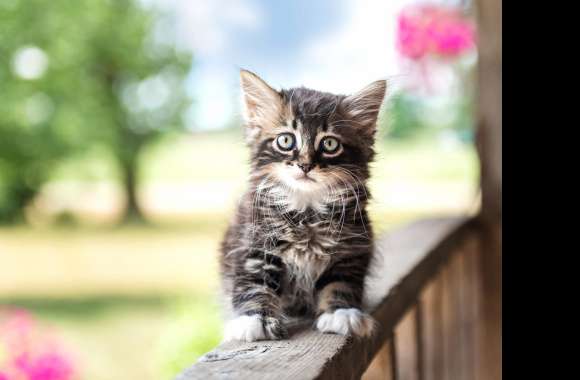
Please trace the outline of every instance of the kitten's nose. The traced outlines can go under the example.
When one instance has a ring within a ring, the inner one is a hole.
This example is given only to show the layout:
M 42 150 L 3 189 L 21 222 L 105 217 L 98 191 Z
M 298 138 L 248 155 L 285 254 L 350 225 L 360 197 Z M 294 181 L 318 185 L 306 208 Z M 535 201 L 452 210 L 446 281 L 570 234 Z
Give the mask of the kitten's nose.
M 310 171 L 311 171 L 314 166 L 314 165 L 310 163 L 306 163 L 300 164 L 299 162 L 298 167 L 306 174 Z

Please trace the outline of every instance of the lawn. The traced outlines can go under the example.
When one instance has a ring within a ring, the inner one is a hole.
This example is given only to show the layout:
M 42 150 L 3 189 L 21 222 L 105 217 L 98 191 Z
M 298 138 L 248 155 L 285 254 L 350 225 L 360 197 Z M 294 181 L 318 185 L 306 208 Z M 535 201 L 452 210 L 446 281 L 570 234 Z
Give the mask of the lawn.
M 239 137 L 231 135 L 206 135 L 166 140 L 143 154 L 141 178 L 141 199 L 152 225 L 115 227 L 108 222 L 118 213 L 119 195 L 115 187 L 115 171 L 103 160 L 96 160 L 94 151 L 82 160 L 68 163 L 55 174 L 53 182 L 44 191 L 34 216 L 35 225 L 0 228 L 0 304 L 18 305 L 30 309 L 44 322 L 54 326 L 76 353 L 84 380 L 154 380 L 168 378 L 218 342 L 221 324 L 219 311 L 217 257 L 219 242 L 237 198 L 243 188 L 247 162 L 247 153 Z M 462 145 L 450 146 L 427 141 L 380 143 L 370 186 L 374 199 L 369 208 L 376 232 L 386 231 L 396 225 L 426 215 L 463 212 L 477 208 L 476 186 L 477 168 L 474 149 Z M 49 227 L 40 222 L 43 210 L 45 204 L 57 205 L 91 223 L 67 227 Z

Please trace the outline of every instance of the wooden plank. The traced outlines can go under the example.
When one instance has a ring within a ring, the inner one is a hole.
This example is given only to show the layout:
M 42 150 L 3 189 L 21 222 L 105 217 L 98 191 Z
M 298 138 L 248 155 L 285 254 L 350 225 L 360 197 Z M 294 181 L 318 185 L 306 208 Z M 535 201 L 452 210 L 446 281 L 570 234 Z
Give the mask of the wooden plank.
M 501 379 L 502 356 L 501 351 L 501 224 L 485 224 L 481 227 L 480 243 L 481 251 L 478 256 L 479 274 L 479 293 L 478 352 L 479 356 L 478 367 L 478 376 L 482 379 Z
M 443 339 L 442 288 L 441 273 L 424 289 L 421 298 L 421 302 L 423 306 L 422 318 L 423 332 L 424 356 L 424 368 L 426 380 L 444 380 L 443 367 L 444 361 L 442 345 Z
M 424 333 L 423 322 L 424 319 L 422 302 L 419 300 L 415 307 L 415 316 L 414 320 L 415 324 L 415 339 L 417 362 L 416 361 L 417 378 L 420 380 L 425 380 L 424 356 L 425 357 Z
M 463 320 L 461 302 L 461 269 L 461 258 L 464 253 L 463 247 L 459 252 L 450 258 L 447 275 L 448 275 L 450 323 L 449 339 L 450 345 L 450 358 L 449 362 L 450 368 L 450 379 L 465 379 L 464 372 L 464 364 L 465 354 L 462 336 L 463 329 L 462 324 Z
M 459 379 L 473 379 L 468 374 L 469 359 L 468 334 L 468 323 L 465 303 L 470 302 L 465 295 L 468 279 L 465 278 L 465 261 L 467 250 L 464 248 L 451 259 L 451 266 L 454 278 L 453 310 L 456 317 L 456 322 L 457 328 L 456 335 L 457 349 L 456 370 Z
M 455 327 L 452 320 L 453 316 L 452 310 L 451 299 L 450 269 L 448 265 L 445 265 L 441 271 L 440 277 L 442 292 L 442 338 L 443 366 L 443 379 L 455 379 L 452 369 L 455 354 L 454 349 L 453 335 Z
M 465 378 L 470 379 L 475 379 L 476 375 L 477 361 L 479 356 L 477 353 L 477 336 L 479 295 L 478 282 L 479 284 L 478 273 L 479 247 L 477 238 L 472 238 L 466 242 L 464 250 L 461 254 L 463 258 L 462 262 L 463 268 L 463 282 L 462 301 L 463 313 L 465 324 L 464 329 L 465 363 L 466 369 Z
M 395 329 L 396 337 L 396 346 L 398 361 L 398 369 L 401 379 L 410 380 L 418 380 L 419 378 L 418 372 L 419 360 L 417 353 L 417 333 L 416 328 L 417 324 L 416 320 L 417 318 L 416 307 L 414 307 L 406 313 Z
M 390 357 L 390 370 L 391 368 L 390 375 L 391 379 L 395 380 L 399 380 L 401 378 L 399 366 L 399 355 L 397 349 L 397 336 L 396 331 L 388 341 L 388 345 Z
M 377 353 L 372 361 L 360 379 L 364 380 L 393 380 L 392 358 L 390 345 L 391 345 L 390 340 L 383 344 L 381 348 Z
M 292 330 L 290 339 L 278 341 L 265 341 L 249 343 L 225 343 L 203 357 L 195 364 L 176 378 L 181 380 L 200 379 L 242 379 L 273 378 L 277 380 L 290 379 L 359 379 L 403 316 L 415 303 L 421 291 L 427 283 L 439 270 L 442 264 L 458 247 L 466 237 L 474 233 L 472 223 L 463 218 L 440 218 L 418 221 L 391 233 L 377 241 L 379 255 L 375 263 L 376 271 L 368 279 L 365 303 L 380 325 L 373 339 L 363 340 L 316 332 L 309 327 Z

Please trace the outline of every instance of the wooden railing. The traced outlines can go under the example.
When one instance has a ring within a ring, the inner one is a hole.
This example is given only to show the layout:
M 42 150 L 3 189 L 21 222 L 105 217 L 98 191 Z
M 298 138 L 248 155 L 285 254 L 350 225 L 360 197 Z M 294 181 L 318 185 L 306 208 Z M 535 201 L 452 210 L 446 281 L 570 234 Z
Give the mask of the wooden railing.
M 408 307 L 403 316 L 394 324 L 383 325 L 387 332 L 386 341 L 363 376 L 365 380 L 380 379 L 467 379 L 486 378 L 479 369 L 478 356 L 480 329 L 479 312 L 481 296 L 479 286 L 480 261 L 479 236 L 476 221 L 469 220 L 444 238 L 436 248 L 426 254 L 422 260 L 397 287 L 407 290 L 405 303 Z M 412 237 L 425 238 L 419 232 L 407 231 Z M 397 292 L 397 288 L 392 288 L 390 292 Z M 388 295 L 384 302 L 388 304 Z
M 364 340 L 317 332 L 310 326 L 294 326 L 289 340 L 222 344 L 180 375 L 179 380 L 202 379 L 357 379 L 472 379 L 485 378 L 478 362 L 479 339 L 481 335 L 478 309 L 481 297 L 478 277 L 480 260 L 479 229 L 475 220 L 460 218 L 438 218 L 419 221 L 392 232 L 379 240 L 379 257 L 375 273 L 368 278 L 366 300 L 367 308 L 380 324 L 373 338 Z

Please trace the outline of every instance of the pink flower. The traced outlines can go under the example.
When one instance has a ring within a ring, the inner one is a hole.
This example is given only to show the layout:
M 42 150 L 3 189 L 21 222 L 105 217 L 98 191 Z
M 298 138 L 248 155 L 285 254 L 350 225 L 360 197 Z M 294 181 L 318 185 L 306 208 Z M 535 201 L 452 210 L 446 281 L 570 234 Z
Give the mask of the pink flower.
M 67 380 L 71 379 L 73 372 L 72 368 L 68 360 L 58 353 L 54 352 L 50 352 L 36 357 L 32 357 L 25 355 L 16 358 L 15 365 L 21 372 L 27 375 L 29 380 Z
M 454 8 L 432 5 L 420 5 L 406 8 L 399 14 L 397 33 L 397 48 L 402 55 L 413 60 L 418 60 L 430 54 L 445 57 L 456 57 L 471 49 L 475 46 L 475 29 L 472 22 L 464 17 L 460 12 Z
M 4 348 L 5 356 L 0 364 L 0 380 L 72 380 L 75 375 L 72 359 L 61 349 L 58 341 L 45 327 L 40 325 L 28 311 L 20 309 L 0 309 L 0 348 Z

